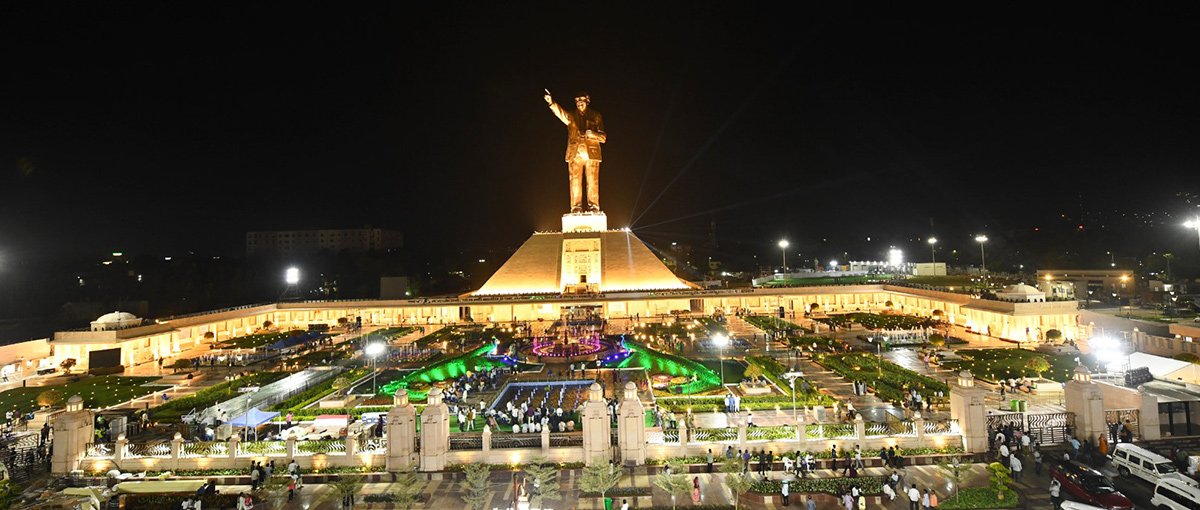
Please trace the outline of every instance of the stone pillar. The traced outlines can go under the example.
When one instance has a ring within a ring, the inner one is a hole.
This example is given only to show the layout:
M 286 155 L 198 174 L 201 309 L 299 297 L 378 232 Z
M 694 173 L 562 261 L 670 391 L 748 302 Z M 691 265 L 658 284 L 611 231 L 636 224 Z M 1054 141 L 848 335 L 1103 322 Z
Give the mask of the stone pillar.
M 974 380 L 972 374 L 968 371 L 961 371 L 957 384 L 953 385 L 950 392 L 951 418 L 958 421 L 961 430 L 964 450 L 969 453 L 988 452 L 988 438 L 985 397 L 986 390 L 974 387 Z
M 358 438 L 357 434 L 353 433 L 348 433 L 345 439 L 345 450 L 347 456 L 351 456 L 357 454 Z
M 420 429 L 421 447 L 419 457 L 420 471 L 440 471 L 444 469 L 449 449 L 449 432 L 450 428 L 448 408 L 442 400 L 443 396 L 441 389 L 435 387 L 427 394 L 427 404 L 420 416 Z
M 621 454 L 621 458 L 625 465 L 635 466 L 645 464 L 646 452 L 645 413 L 637 393 L 636 386 L 631 382 L 627 382 L 624 389 L 623 398 L 618 411 L 618 444 Z
M 743 450 L 748 449 L 747 438 L 747 422 L 739 417 L 736 421 L 736 425 L 738 430 L 737 437 L 739 448 Z
M 860 443 L 865 441 L 866 437 L 865 423 L 860 413 L 856 413 L 854 421 L 855 430 L 857 439 Z
M 491 448 L 492 433 L 489 425 L 484 424 L 482 431 L 482 443 L 483 463 L 487 464 L 491 462 L 489 460 Z
M 1139 408 L 1139 420 L 1141 440 L 1156 440 L 1161 438 L 1160 419 L 1158 408 L 1158 397 L 1149 393 L 1142 388 L 1144 387 L 1139 387 L 1138 391 L 1142 398 Z
M 403 389 L 398 389 L 394 397 L 394 406 L 389 410 L 386 420 L 387 451 L 386 462 L 386 468 L 390 471 L 395 471 L 401 468 L 414 465 L 416 429 L 416 408 L 409 402 L 407 391 Z
M 236 434 L 232 434 L 228 439 L 228 455 L 232 468 L 236 469 L 238 468 L 236 458 L 237 456 L 238 446 L 240 442 L 240 437 Z
M 285 440 L 285 448 L 286 456 L 289 462 L 295 458 L 297 439 L 294 434 L 290 434 Z
M 611 459 L 611 418 L 606 404 L 603 398 L 602 389 L 598 383 L 593 383 L 589 389 L 588 400 L 583 407 L 580 417 L 583 435 L 584 460 L 586 465 L 590 466 L 597 462 L 608 463 Z
M 78 395 L 74 395 L 68 400 L 65 413 L 58 415 L 53 424 L 54 434 L 54 439 L 52 461 L 52 474 L 65 475 L 79 468 L 79 464 L 86 454 L 87 444 L 94 442 L 94 412 L 83 409 L 83 399 Z
M 1100 434 L 1107 434 L 1103 390 L 1091 380 L 1090 372 L 1085 365 L 1080 365 L 1076 368 L 1073 380 L 1066 383 L 1064 390 L 1064 397 L 1067 412 L 1074 413 L 1075 420 L 1074 435 L 1081 439 L 1090 439 L 1094 442 Z
M 801 414 L 797 416 L 796 435 L 798 443 L 798 451 L 807 451 L 807 418 L 805 414 Z
M 113 462 L 119 467 L 124 458 L 128 442 L 124 435 L 125 434 L 120 434 L 114 444 Z
M 550 449 L 550 431 L 548 425 L 547 427 L 543 427 L 540 433 L 541 439 L 541 455 L 548 458 Z
M 920 412 L 916 412 L 914 415 L 913 425 L 919 447 L 923 447 L 926 445 L 925 430 L 925 421 L 921 416 Z

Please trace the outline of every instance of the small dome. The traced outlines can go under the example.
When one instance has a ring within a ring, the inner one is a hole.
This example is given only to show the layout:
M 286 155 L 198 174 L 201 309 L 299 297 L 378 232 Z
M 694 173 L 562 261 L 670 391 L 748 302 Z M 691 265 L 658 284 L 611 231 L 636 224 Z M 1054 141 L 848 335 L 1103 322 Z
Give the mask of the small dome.
M 102 315 L 93 322 L 98 323 L 121 323 L 138 320 L 138 317 L 128 312 L 115 311 L 110 313 Z
M 1007 294 L 1020 294 L 1031 295 L 1029 294 L 1038 295 L 1043 294 L 1043 292 L 1034 287 L 1022 283 L 1011 285 L 1006 287 L 1003 292 Z
M 83 398 L 77 394 L 70 397 L 67 402 L 68 405 L 77 405 L 75 404 L 82 405 L 83 403 Z

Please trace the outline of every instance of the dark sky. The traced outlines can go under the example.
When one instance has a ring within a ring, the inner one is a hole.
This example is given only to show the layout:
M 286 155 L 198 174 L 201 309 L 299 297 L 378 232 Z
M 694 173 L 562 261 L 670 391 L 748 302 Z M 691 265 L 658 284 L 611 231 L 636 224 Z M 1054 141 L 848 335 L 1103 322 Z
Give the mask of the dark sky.
M 441 2 L 414 10 L 407 1 L 379 8 L 350 4 L 300 11 L 285 3 L 255 7 L 193 3 L 67 3 L 56 11 L 40 2 L 9 2 L 0 7 L 0 50 L 4 73 L 0 111 L 0 251 L 17 258 L 96 252 L 241 254 L 246 230 L 380 226 L 405 231 L 410 247 L 516 247 L 533 229 L 554 229 L 566 207 L 565 130 L 541 100 L 543 87 L 564 103 L 578 90 L 588 90 L 608 129 L 602 168 L 602 203 L 614 228 L 632 224 L 649 241 L 704 239 L 714 218 L 722 241 L 770 244 L 785 234 L 801 248 L 823 239 L 876 238 L 880 249 L 856 246 L 865 258 L 880 256 L 885 246 L 933 233 L 969 247 L 974 232 L 1013 233 L 1093 210 L 1155 211 L 1178 191 L 1195 191 L 1200 129 L 1194 16 L 1187 12 L 1078 11 L 989 13 L 981 10 L 878 14 L 864 8 L 840 13 L 788 12 L 773 4 L 646 3 L 610 10 L 599 3 L 531 4 Z

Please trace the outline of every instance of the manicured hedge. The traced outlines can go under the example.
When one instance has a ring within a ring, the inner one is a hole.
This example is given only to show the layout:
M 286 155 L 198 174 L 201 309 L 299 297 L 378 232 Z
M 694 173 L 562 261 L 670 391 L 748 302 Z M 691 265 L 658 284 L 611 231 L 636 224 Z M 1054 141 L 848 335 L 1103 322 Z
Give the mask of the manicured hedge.
M 278 380 L 290 374 L 283 372 L 259 372 L 228 381 L 209 387 L 187 396 L 170 401 L 152 409 L 152 418 L 157 421 L 178 421 L 182 415 L 189 413 L 192 409 L 201 410 L 237 396 L 239 388 L 250 386 L 262 386 Z
M 884 477 L 841 477 L 837 478 L 800 478 L 789 483 L 789 490 L 790 494 L 801 493 L 826 493 L 836 495 L 840 495 L 850 491 L 852 487 L 858 487 L 865 495 L 873 495 L 882 493 L 882 488 L 884 481 Z M 761 480 L 753 483 L 750 491 L 761 494 L 776 494 L 782 492 L 782 482 L 773 480 Z
M 937 508 L 947 510 L 997 508 L 1013 508 L 1020 507 L 1019 496 L 1011 489 L 1006 489 L 1004 499 L 998 499 L 996 491 L 989 486 L 981 487 L 967 487 L 958 491 L 957 497 L 950 495 L 942 495 L 939 499 L 940 504 Z
M 877 396 L 893 403 L 899 403 L 910 399 L 905 389 L 915 389 L 927 400 L 936 400 L 935 392 L 941 391 L 945 399 L 949 397 L 949 386 L 944 383 L 868 354 L 854 353 L 850 354 L 838 354 L 818 355 L 816 361 L 820 364 L 849 380 L 858 380 L 866 382 L 875 389 Z

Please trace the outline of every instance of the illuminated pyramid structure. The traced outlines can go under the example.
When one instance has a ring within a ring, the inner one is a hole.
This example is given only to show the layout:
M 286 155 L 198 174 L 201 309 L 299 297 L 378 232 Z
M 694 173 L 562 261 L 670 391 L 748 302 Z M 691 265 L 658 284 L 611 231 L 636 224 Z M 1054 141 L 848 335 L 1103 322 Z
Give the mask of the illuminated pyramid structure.
M 546 294 L 590 294 L 619 292 L 693 289 L 697 287 L 676 277 L 650 249 L 628 229 L 609 230 L 604 212 L 584 212 L 563 215 L 563 231 L 534 233 L 483 286 L 472 294 L 476 296 Z

